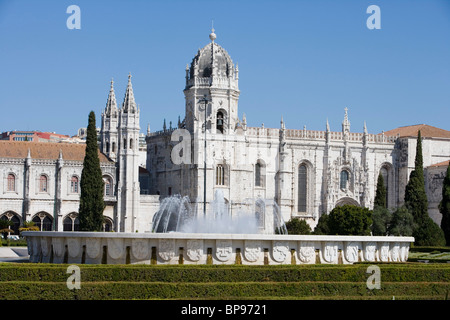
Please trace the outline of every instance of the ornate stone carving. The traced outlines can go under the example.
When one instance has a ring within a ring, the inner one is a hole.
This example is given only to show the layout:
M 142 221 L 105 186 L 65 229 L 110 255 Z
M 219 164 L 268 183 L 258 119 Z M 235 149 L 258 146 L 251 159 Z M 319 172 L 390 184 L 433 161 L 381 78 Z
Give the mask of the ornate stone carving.
M 99 255 L 100 251 L 100 239 L 96 238 L 87 238 L 86 241 L 86 252 L 89 258 L 95 258 Z
M 115 238 L 109 238 L 108 240 L 107 238 L 108 249 L 108 253 L 111 258 L 116 259 L 120 259 L 123 254 L 124 250 L 123 243 L 123 239 Z
M 131 250 L 134 257 L 139 260 L 143 260 L 147 258 L 149 253 L 149 245 L 148 240 L 144 239 L 133 239 L 132 242 Z
M 68 238 L 67 240 L 68 252 L 69 256 L 73 258 L 78 256 L 80 249 L 80 239 L 78 238 Z
M 63 255 L 64 253 L 64 240 L 63 238 L 55 237 L 53 238 L 52 239 L 53 251 L 55 255 L 59 257 Z
M 192 240 L 187 240 L 187 253 L 186 253 L 188 257 L 191 261 L 199 261 L 203 255 L 203 240 L 199 240 L 196 239 Z
M 36 237 L 32 237 L 32 249 L 30 253 L 31 256 L 38 255 L 39 255 L 41 248 L 40 242 L 40 238 Z
M 391 252 L 391 261 L 395 262 L 399 262 L 400 260 L 400 247 L 399 243 L 395 243 L 392 245 Z
M 338 247 L 337 243 L 333 242 L 326 242 L 323 246 L 323 253 L 322 255 L 324 260 L 329 263 L 337 262 L 338 252 Z
M 253 262 L 257 261 L 260 255 L 261 251 L 261 243 L 260 241 L 250 240 L 246 240 L 245 242 L 245 246 L 244 255 L 245 259 L 249 261 L 249 262 Z
M 168 261 L 172 259 L 175 255 L 175 240 L 171 239 L 160 239 L 159 242 L 159 250 L 158 254 L 164 261 Z
M 389 261 L 389 243 L 385 242 L 380 245 L 379 253 L 381 262 L 382 261 L 385 262 Z
M 299 247 L 298 255 L 301 262 L 306 263 L 310 263 L 314 261 L 315 259 L 315 248 L 313 243 L 309 242 L 300 242 Z
M 409 244 L 407 243 L 402 243 L 400 247 L 400 261 L 402 262 L 406 262 L 408 258 L 409 250 Z
M 41 237 L 41 248 L 43 256 L 48 256 L 49 254 L 49 250 L 50 252 L 49 247 L 48 238 L 44 237 Z
M 375 261 L 376 259 L 376 254 L 377 244 L 374 242 L 366 242 L 364 246 L 364 257 L 366 261 Z
M 348 242 L 345 248 L 345 258 L 348 262 L 353 263 L 358 261 L 360 244 L 357 242 Z
M 232 254 L 232 245 L 231 240 L 227 240 L 221 239 L 220 240 L 216 240 L 216 256 L 218 260 L 223 262 L 227 261 L 231 258 Z
M 289 253 L 289 247 L 287 242 L 285 241 L 274 241 L 272 251 L 273 259 L 278 262 L 284 262 Z

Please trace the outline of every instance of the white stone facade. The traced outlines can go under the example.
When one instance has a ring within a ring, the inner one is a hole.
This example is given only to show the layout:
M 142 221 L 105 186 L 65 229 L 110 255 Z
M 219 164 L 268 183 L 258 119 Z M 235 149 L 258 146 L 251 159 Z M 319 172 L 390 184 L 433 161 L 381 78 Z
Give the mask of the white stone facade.
M 239 87 L 239 69 L 225 50 L 215 42 L 216 36 L 212 33 L 210 43 L 200 49 L 186 69 L 185 84 L 185 118 L 174 128 L 164 126 L 162 131 L 151 132 L 148 127 L 146 137 L 146 170 L 142 175 L 142 147 L 140 150 L 140 111 L 135 101 L 130 75 L 122 107 L 118 108 L 112 81 L 105 109 L 101 116 L 100 153 L 106 159 L 101 163 L 105 184 L 105 215 L 109 229 L 120 232 L 151 232 L 153 215 L 158 211 L 161 198 L 177 194 L 188 196 L 201 213 L 204 201 L 209 212 L 217 189 L 222 191 L 231 214 L 235 215 L 255 204 L 257 199 L 275 201 L 285 221 L 295 217 L 304 218 L 313 228 L 322 214 L 329 213 L 336 205 L 353 204 L 372 208 L 378 174 L 383 173 L 387 190 L 387 202 L 390 209 L 403 205 L 404 191 L 414 164 L 417 130 L 422 128 L 424 165 L 430 215 L 439 224 L 441 217 L 438 207 L 446 166 L 436 164 L 450 159 L 450 132 L 428 126 L 413 126 L 395 129 L 382 134 L 369 134 L 365 123 L 360 125 L 362 132 L 351 132 L 349 112 L 345 107 L 341 131 L 331 131 L 327 120 L 322 131 L 289 128 L 290 121 L 281 119 L 279 128 L 248 127 L 246 116 L 238 117 Z M 72 192 L 72 177 L 81 178 L 82 158 L 72 159 L 69 148 L 58 155 L 36 157 L 33 152 L 13 156 L 0 150 L 0 218 L 5 217 L 20 222 L 38 219 L 49 228 L 61 231 L 67 229 L 64 221 L 69 217 L 75 224 L 79 203 L 79 192 Z M 39 192 L 39 178 L 44 175 L 48 178 L 46 192 Z M 9 188 L 8 177 L 12 174 L 15 178 L 14 189 Z M 184 159 L 181 165 L 173 158 Z
M 387 202 L 390 208 L 395 208 L 403 204 L 404 190 L 414 164 L 416 137 L 405 137 L 401 135 L 369 134 L 365 122 L 361 127 L 362 133 L 351 132 L 348 111 L 346 107 L 341 132 L 331 132 L 327 121 L 323 132 L 303 129 L 287 129 L 288 122 L 281 120 L 279 128 L 248 127 L 245 113 L 241 120 L 238 116 L 239 71 L 226 51 L 215 42 L 215 36 L 212 41 L 200 50 L 186 69 L 186 86 L 184 90 L 186 101 L 185 119 L 175 128 L 147 133 L 147 168 L 150 173 L 151 191 L 164 197 L 174 194 L 186 195 L 202 209 L 204 201 L 204 161 L 206 149 L 206 205 L 208 209 L 216 190 L 221 188 L 232 212 L 237 212 L 248 203 L 247 199 L 271 199 L 277 202 L 286 221 L 294 217 L 305 218 L 312 227 L 316 225 L 321 214 L 328 213 L 337 205 L 354 204 L 373 208 L 378 173 L 383 172 L 388 195 Z M 443 138 L 425 137 L 423 144 L 424 163 L 425 167 L 450 158 L 450 136 Z M 190 140 L 182 152 L 191 152 L 191 157 L 182 164 L 175 164 L 172 150 L 181 144 L 178 132 L 188 131 Z M 428 190 L 429 195 L 439 189 L 439 184 L 433 184 L 433 190 Z M 432 217 L 439 223 L 439 213 Z M 205 97 L 207 101 L 206 116 L 204 109 Z

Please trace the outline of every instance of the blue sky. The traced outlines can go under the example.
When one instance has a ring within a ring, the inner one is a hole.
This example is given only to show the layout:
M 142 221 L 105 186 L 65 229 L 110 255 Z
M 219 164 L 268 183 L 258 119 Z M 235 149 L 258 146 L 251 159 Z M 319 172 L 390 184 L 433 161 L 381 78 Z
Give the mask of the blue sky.
M 235 63 L 239 63 L 240 77 L 239 117 L 246 113 L 248 125 L 278 128 L 282 114 L 288 128 L 304 128 L 324 131 L 327 117 L 332 131 L 340 131 L 345 107 L 349 109 L 351 131 L 362 132 L 366 120 L 369 133 L 377 133 L 401 126 L 423 123 L 450 130 L 450 0 L 389 0 L 296 1 L 292 0 L 184 1 L 112 1 L 90 0 L 52 1 L 0 0 L 0 132 L 12 130 L 39 130 L 74 135 L 78 128 L 87 126 L 88 112 L 94 109 L 100 126 L 100 114 L 106 103 L 111 78 L 114 78 L 116 95 L 119 104 L 123 102 L 128 75 L 131 71 L 135 98 L 141 109 L 141 131 L 145 133 L 148 122 L 153 130 L 161 130 L 164 118 L 176 124 L 179 115 L 184 119 L 184 100 L 185 68 L 199 49 L 208 43 L 212 19 L 217 35 L 216 42 L 226 49 Z M 69 30 L 66 26 L 67 6 L 77 4 L 81 10 L 81 30 Z M 373 4 L 381 8 L 381 30 L 369 30 L 365 23 L 370 16 L 365 9 Z

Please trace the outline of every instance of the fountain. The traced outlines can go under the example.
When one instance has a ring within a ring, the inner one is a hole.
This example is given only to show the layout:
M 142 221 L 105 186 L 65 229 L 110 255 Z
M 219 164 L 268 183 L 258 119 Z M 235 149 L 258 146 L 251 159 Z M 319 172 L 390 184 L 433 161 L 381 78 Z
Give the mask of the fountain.
M 172 196 L 162 200 L 158 211 L 153 218 L 152 232 L 144 233 L 98 232 L 40 232 L 36 231 L 22 232 L 27 240 L 30 262 L 108 264 L 142 263 L 147 264 L 233 264 L 237 263 L 251 265 L 276 264 L 350 264 L 361 261 L 375 262 L 405 262 L 408 257 L 410 243 L 414 242 L 414 237 L 374 236 L 288 235 L 278 206 L 274 201 L 261 199 L 248 199 L 242 203 L 233 207 L 228 205 L 221 191 L 216 191 L 209 212 L 198 214 L 198 201 L 191 203 L 188 197 Z
M 255 234 L 275 234 L 273 233 L 287 234 L 286 227 L 278 206 L 275 201 L 266 199 L 259 198 L 255 200 L 251 199 L 246 199 L 243 204 L 241 209 L 233 214 L 229 205 L 225 200 L 222 190 L 215 190 L 214 199 L 211 204 L 211 209 L 206 215 L 198 213 L 198 201 L 192 204 L 188 196 L 175 195 L 166 198 L 161 201 L 160 210 L 154 215 L 152 232 L 160 232 L 164 233 L 171 232 L 200 233 Z

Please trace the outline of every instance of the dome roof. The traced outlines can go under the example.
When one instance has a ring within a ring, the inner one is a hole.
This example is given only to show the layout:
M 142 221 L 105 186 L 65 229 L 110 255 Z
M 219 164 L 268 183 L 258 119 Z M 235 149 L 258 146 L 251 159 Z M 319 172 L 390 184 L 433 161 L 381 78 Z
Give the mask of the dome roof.
M 194 76 L 203 77 L 211 77 L 214 68 L 214 75 L 218 77 L 229 77 L 232 75 L 234 66 L 231 58 L 225 49 L 221 47 L 221 46 L 214 42 L 216 36 L 213 32 L 210 36 L 212 42 L 201 48 L 193 59 L 190 66 L 190 78 L 193 78 Z

